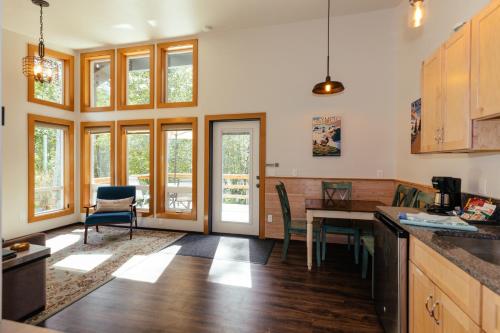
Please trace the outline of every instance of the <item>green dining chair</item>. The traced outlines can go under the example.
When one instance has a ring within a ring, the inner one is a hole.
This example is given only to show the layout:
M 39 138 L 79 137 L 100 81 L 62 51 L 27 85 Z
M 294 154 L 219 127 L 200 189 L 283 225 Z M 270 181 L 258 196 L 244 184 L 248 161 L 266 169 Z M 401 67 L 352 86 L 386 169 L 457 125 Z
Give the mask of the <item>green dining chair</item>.
M 285 186 L 281 181 L 276 186 L 282 210 L 284 229 L 284 241 L 282 255 L 282 261 L 286 261 L 289 244 L 292 234 L 301 235 L 307 235 L 307 223 L 306 219 L 292 219 L 290 206 Z M 320 221 L 316 220 L 313 223 L 313 240 L 316 244 L 316 259 L 318 268 L 321 264 L 321 225 Z
M 362 279 L 366 279 L 368 270 L 369 256 L 371 259 L 371 269 L 372 267 L 371 276 L 371 294 L 374 299 L 374 253 L 374 235 L 369 234 L 361 236 L 363 244 L 362 267 Z
M 392 206 L 395 207 L 412 207 L 413 202 L 415 198 L 417 191 L 417 189 L 399 184 L 397 188 L 393 199 Z
M 434 193 L 428 193 L 420 191 L 418 191 L 417 195 L 416 195 L 412 205 L 412 207 L 417 208 L 427 208 L 434 204 Z
M 322 239 L 322 260 L 325 260 L 327 248 L 327 234 L 336 234 L 347 235 L 348 239 L 348 248 L 350 248 L 350 237 L 354 236 L 355 249 L 354 253 L 355 259 L 355 263 L 359 264 L 360 236 L 360 230 L 352 225 L 352 221 L 347 219 L 326 219 L 323 221 L 322 232 L 323 241 Z M 322 200 L 351 200 L 352 194 L 352 182 L 334 182 L 322 181 Z

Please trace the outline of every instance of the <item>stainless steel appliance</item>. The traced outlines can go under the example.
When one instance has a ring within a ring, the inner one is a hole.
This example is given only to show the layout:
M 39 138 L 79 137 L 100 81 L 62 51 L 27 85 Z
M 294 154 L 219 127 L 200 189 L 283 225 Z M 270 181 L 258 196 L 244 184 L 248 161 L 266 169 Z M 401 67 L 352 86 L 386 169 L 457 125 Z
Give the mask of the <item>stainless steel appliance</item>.
M 384 329 L 386 333 L 391 333 L 395 332 L 404 333 L 408 332 L 408 233 L 390 219 L 379 213 L 375 213 L 376 220 L 374 224 L 375 252 L 374 259 L 375 308 Z
M 457 207 L 461 207 L 461 179 L 457 178 L 447 177 L 433 177 L 432 180 L 433 187 L 439 191 L 435 195 L 434 204 L 430 207 L 429 207 L 428 211 L 438 213 L 445 213 L 453 210 Z

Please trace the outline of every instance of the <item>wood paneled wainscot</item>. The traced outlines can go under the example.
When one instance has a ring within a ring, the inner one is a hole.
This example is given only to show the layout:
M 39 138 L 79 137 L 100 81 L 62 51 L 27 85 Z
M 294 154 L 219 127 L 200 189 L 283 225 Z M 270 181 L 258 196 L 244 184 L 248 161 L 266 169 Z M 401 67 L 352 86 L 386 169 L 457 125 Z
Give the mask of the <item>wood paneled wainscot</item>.
M 410 331 L 415 333 L 424 332 L 452 332 L 456 333 L 467 332 L 480 332 L 481 316 L 481 284 L 465 272 L 414 237 L 410 237 L 409 307 L 410 323 Z

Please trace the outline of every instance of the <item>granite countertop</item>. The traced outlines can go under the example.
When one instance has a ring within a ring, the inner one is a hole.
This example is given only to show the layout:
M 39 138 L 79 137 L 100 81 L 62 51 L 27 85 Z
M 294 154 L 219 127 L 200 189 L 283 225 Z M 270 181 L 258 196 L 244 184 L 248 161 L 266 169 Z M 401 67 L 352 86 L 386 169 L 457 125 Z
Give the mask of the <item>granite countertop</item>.
M 414 208 L 390 207 L 380 206 L 378 211 L 396 223 L 402 228 L 453 263 L 476 279 L 481 283 L 498 294 L 500 294 L 500 266 L 485 261 L 441 237 L 437 233 L 438 229 L 411 226 L 400 223 L 398 217 L 400 212 L 411 213 L 415 213 L 421 211 Z M 488 236 L 500 236 L 500 227 L 486 226 L 477 225 L 479 230 L 478 234 L 479 238 L 488 238 Z

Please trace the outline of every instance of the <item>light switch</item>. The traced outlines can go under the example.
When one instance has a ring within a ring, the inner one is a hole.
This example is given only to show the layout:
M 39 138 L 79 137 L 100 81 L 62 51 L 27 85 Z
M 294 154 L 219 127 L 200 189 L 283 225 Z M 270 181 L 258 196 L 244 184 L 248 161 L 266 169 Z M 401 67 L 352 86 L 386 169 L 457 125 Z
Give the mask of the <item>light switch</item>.
M 273 214 L 269 214 L 268 216 L 267 214 L 267 221 L 268 223 L 272 223 L 273 216 L 271 215 Z

